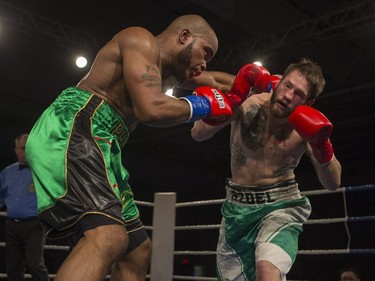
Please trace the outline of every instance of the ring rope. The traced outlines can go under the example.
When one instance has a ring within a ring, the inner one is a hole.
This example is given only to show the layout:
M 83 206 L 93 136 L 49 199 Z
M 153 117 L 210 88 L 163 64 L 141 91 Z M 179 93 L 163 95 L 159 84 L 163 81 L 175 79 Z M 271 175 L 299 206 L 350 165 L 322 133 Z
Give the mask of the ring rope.
M 8 277 L 6 273 L 0 273 L 0 278 L 3 279 L 3 278 L 6 279 Z M 32 278 L 31 274 L 27 273 L 26 274 L 25 272 L 24 277 L 30 279 Z M 55 278 L 56 275 L 54 274 L 49 274 L 50 279 L 51 278 Z
M 347 228 L 347 222 L 364 221 L 373 221 L 375 220 L 375 216 L 363 216 L 361 217 L 348 217 L 336 218 L 318 219 L 309 219 L 303 224 L 322 224 L 337 223 L 344 222 L 346 225 Z
M 363 216 L 361 217 L 345 217 L 339 218 L 317 219 L 310 219 L 305 222 L 305 224 L 326 224 L 346 222 L 363 221 L 373 221 L 375 220 L 375 216 Z M 220 224 L 211 224 L 207 225 L 196 225 L 176 226 L 175 229 L 176 231 L 195 230 L 203 230 L 218 229 L 220 228 Z M 45 245 L 46 250 L 47 249 L 58 250 L 69 250 L 69 246 L 51 245 Z M 151 226 L 144 226 L 146 230 L 151 230 L 154 228 Z M 5 246 L 5 242 L 0 242 L 0 247 L 4 247 Z M 348 249 L 350 248 L 349 246 Z
M 175 230 L 177 231 L 184 230 L 203 230 L 214 229 L 218 229 L 220 228 L 220 224 L 212 224 L 208 225 L 193 225 L 179 226 L 175 226 Z
M 375 249 L 330 249 L 326 250 L 322 249 L 318 249 L 316 250 L 300 250 L 299 249 L 298 254 L 312 255 L 327 254 L 375 254 Z M 176 255 L 216 255 L 216 251 L 174 251 L 175 256 Z M 60 250 L 69 250 L 69 246 L 51 245 L 45 245 L 45 249 Z M 0 242 L 0 246 L 3 247 L 5 246 L 5 242 Z
M 347 221 L 345 221 L 344 226 L 345 224 L 345 228 L 348 238 L 347 245 L 347 249 L 350 249 L 351 241 L 351 236 L 348 225 Z M 341 195 L 343 195 L 343 199 L 344 209 L 345 217 L 348 217 L 347 206 L 346 194 L 345 192 Z
M 207 281 L 205 280 L 209 281 L 210 280 L 215 281 L 219 280 L 215 277 L 201 277 L 193 276 L 195 277 L 187 276 L 173 275 L 173 279 L 176 280 L 198 280 Z
M 301 255 L 320 255 L 341 254 L 375 254 L 375 248 L 370 248 L 366 249 L 327 249 L 305 250 L 298 250 L 298 254 Z M 191 251 L 187 250 L 185 251 L 174 251 L 174 254 L 177 255 L 216 255 L 216 251 Z
M 201 277 L 193 276 L 195 277 L 189 276 L 187 276 L 173 275 L 173 279 L 176 280 L 189 280 L 208 281 L 216 281 L 219 280 L 215 277 Z M 7 274 L 3 273 L 0 273 L 0 278 L 7 278 Z M 32 278 L 31 274 L 26 273 L 24 276 L 27 278 L 31 279 Z M 51 278 L 55 278 L 57 276 L 54 274 L 49 274 L 50 279 Z M 112 276 L 108 275 L 104 278 L 106 279 L 110 279 L 111 277 Z M 309 281 L 307 280 L 289 280 L 292 281 Z M 150 275 L 146 275 L 146 279 L 150 279 Z
M 134 203 L 140 206 L 143 206 L 154 207 L 155 204 L 153 202 L 149 202 L 143 201 L 134 200 Z
M 326 189 L 318 190 L 302 191 L 301 194 L 304 195 L 308 196 L 309 195 L 317 195 L 334 193 L 338 193 L 348 191 L 359 191 L 370 190 L 375 189 L 375 184 L 365 184 L 367 185 L 350 186 L 346 187 L 342 187 L 335 190 L 328 190 Z
M 334 191 L 330 190 L 322 189 L 324 190 L 317 190 L 303 191 L 302 190 L 301 195 L 316 195 L 334 193 L 349 191 L 358 191 L 375 189 L 375 184 L 365 184 L 367 185 L 351 186 L 338 188 L 338 189 Z M 194 201 L 188 202 L 176 203 L 176 208 L 179 207 L 186 207 L 195 206 L 208 205 L 219 204 L 223 203 L 225 199 L 214 199 L 212 200 L 206 200 Z M 140 206 L 146 206 L 153 207 L 154 203 L 150 202 L 134 200 L 135 203 Z M 0 212 L 0 216 L 6 216 L 6 212 Z
M 224 199 L 214 199 L 212 200 L 208 200 L 194 201 L 188 202 L 176 203 L 176 208 L 179 207 L 187 207 L 194 206 L 209 205 L 220 204 L 224 202 Z
M 337 189 L 333 191 L 334 190 L 321 189 L 319 190 L 301 191 L 301 195 L 320 195 L 325 194 L 340 193 L 344 193 L 347 191 L 359 191 L 370 190 L 375 189 L 375 184 L 367 184 L 365 185 L 354 186 L 342 187 Z M 214 199 L 212 200 L 206 200 L 194 201 L 188 202 L 176 203 L 176 208 L 179 207 L 184 207 L 199 206 L 206 205 L 221 204 L 226 200 L 224 199 Z
M 338 218 L 316 219 L 309 219 L 303 224 L 326 224 L 346 222 L 365 221 L 375 221 L 375 216 L 363 216 L 361 217 L 346 217 Z M 176 226 L 175 229 L 176 231 L 191 230 L 203 230 L 214 229 L 218 229 L 220 228 L 220 224 L 209 224 L 207 225 L 196 225 Z

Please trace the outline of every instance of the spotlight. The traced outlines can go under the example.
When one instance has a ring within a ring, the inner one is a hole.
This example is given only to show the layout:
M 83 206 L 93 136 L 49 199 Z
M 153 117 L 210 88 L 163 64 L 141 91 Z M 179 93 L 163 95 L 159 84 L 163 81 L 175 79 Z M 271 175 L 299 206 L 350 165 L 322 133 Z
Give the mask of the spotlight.
M 76 61 L 76 66 L 80 68 L 84 68 L 87 64 L 87 59 L 84 57 L 81 56 L 77 58 Z

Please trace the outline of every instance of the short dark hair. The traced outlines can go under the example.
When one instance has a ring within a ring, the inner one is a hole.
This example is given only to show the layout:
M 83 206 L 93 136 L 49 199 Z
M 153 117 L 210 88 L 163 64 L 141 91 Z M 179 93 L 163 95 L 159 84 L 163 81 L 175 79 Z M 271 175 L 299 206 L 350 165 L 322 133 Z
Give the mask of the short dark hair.
M 324 88 L 325 84 L 325 80 L 322 71 L 321 67 L 315 62 L 308 58 L 303 58 L 297 63 L 293 63 L 289 65 L 285 71 L 283 76 L 285 76 L 291 72 L 295 70 L 299 71 L 306 79 L 309 82 L 310 86 L 308 100 L 314 100 L 320 95 Z

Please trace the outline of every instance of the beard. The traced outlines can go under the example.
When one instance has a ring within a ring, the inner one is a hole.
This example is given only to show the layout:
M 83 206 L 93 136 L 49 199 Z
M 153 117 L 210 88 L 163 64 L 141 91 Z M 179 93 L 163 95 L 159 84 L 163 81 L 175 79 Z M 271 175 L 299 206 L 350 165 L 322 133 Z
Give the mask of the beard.
M 187 46 L 179 53 L 177 55 L 177 64 L 174 70 L 173 74 L 178 82 L 182 83 L 187 79 L 186 75 L 186 71 L 188 68 L 190 64 L 192 56 L 192 50 L 194 41 Z
M 291 111 L 290 109 L 286 110 L 283 110 L 277 106 L 277 102 L 275 97 L 276 95 L 276 90 L 278 89 L 275 89 L 275 90 L 272 94 L 270 102 L 270 112 L 273 117 L 278 118 L 282 118 L 289 117 L 290 113 L 291 115 Z

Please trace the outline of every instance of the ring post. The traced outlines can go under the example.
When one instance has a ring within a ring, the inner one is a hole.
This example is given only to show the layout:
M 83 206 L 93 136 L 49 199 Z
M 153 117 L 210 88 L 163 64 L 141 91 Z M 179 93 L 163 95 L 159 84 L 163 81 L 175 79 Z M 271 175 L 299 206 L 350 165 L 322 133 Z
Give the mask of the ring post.
M 155 193 L 154 198 L 153 223 L 152 240 L 152 255 L 151 260 L 150 281 L 173 281 L 174 241 L 175 216 L 176 210 L 175 211 L 176 200 L 176 193 L 172 192 L 167 193 Z

